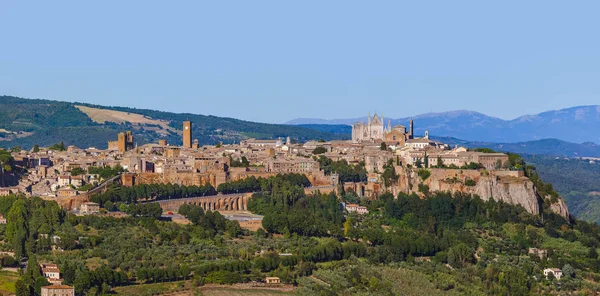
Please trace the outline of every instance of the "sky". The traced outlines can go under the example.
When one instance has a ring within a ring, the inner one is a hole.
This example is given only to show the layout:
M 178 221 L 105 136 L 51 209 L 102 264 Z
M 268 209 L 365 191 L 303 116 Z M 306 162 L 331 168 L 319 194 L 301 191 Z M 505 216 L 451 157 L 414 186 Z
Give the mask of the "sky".
M 505 119 L 571 106 L 600 104 L 600 41 L 598 37 L 600 1 L 274 1 L 129 1 L 0 1 L 0 94 L 16 96 L 223 116 L 263 122 L 279 123 L 296 118 L 354 118 L 377 112 L 388 118 L 408 117 L 423 113 L 466 109 Z

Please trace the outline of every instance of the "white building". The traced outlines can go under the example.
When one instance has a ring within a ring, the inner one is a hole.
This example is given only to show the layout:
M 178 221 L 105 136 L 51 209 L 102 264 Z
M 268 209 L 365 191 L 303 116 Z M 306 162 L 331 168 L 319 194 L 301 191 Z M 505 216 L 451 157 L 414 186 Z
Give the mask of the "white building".
M 368 117 L 368 121 L 366 124 L 363 122 L 358 122 L 352 125 L 352 142 L 356 143 L 363 142 L 368 142 L 380 140 L 383 141 L 387 131 L 384 127 L 384 121 L 383 116 L 380 120 L 377 114 L 376 114 L 371 118 L 370 114 Z
M 370 212 L 368 210 L 365 206 L 361 206 L 357 204 L 347 204 L 346 203 L 345 208 L 348 213 L 352 213 L 355 212 L 362 215 L 362 214 L 366 214 Z
M 560 280 L 563 274 L 561 269 L 555 268 L 547 268 L 543 270 L 544 275 L 547 279 L 550 274 L 551 274 L 558 280 Z

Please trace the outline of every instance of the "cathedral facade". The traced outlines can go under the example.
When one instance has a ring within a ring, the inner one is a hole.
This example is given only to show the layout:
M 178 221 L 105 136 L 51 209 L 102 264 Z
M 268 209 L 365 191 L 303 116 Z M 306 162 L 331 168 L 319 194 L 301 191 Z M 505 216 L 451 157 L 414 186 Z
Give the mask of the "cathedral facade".
M 392 142 L 404 145 L 405 140 L 411 139 L 413 136 L 413 120 L 410 121 L 410 128 L 407 134 L 406 126 L 398 125 L 393 128 L 391 126 L 391 121 L 389 121 L 387 127 L 385 127 L 383 115 L 380 119 L 376 113 L 372 118 L 369 113 L 367 123 L 361 122 L 357 122 L 352 125 L 352 140 L 354 143 L 367 142 Z
M 384 127 L 384 120 L 382 116 L 381 120 L 376 113 L 372 118 L 369 114 L 367 123 L 362 122 L 358 122 L 352 125 L 352 141 L 354 142 L 379 141 L 377 140 L 383 141 L 385 136 L 386 130 Z

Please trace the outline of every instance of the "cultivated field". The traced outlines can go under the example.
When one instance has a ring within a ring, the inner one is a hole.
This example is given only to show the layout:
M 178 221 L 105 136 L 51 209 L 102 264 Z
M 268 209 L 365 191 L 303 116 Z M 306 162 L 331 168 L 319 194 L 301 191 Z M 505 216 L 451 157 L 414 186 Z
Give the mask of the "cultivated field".
M 3 295 L 14 295 L 16 292 L 15 288 L 15 284 L 18 279 L 18 273 L 6 271 L 7 270 L 4 270 L 0 271 L 0 294 Z
M 99 123 L 110 122 L 119 123 L 128 122 L 134 125 L 158 125 L 162 127 L 162 129 L 155 129 L 157 132 L 165 134 L 167 130 L 178 132 L 177 130 L 169 126 L 168 127 L 169 122 L 162 120 L 157 120 L 138 114 L 119 111 L 95 108 L 83 106 L 76 105 L 74 106 L 87 115 L 95 122 Z M 145 129 L 152 130 L 152 127 L 144 127 Z
M 281 290 L 265 288 L 266 289 L 256 288 L 252 288 L 250 284 L 220 285 L 209 284 L 205 286 L 197 287 L 193 286 L 190 281 L 176 281 L 178 282 L 165 283 L 145 284 L 117 287 L 112 290 L 118 295 L 152 295 L 175 296 L 201 295 L 210 296 L 268 296 L 293 295 L 292 288 L 284 288 Z

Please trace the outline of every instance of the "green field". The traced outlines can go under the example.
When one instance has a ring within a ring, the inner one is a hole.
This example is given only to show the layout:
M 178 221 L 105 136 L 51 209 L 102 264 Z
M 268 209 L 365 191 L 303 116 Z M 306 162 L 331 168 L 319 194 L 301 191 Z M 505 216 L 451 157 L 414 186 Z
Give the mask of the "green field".
M 18 279 L 18 274 L 13 272 L 5 271 L 0 271 L 0 293 L 2 293 L 2 295 L 11 295 L 16 293 L 15 286 L 15 284 Z
M 169 293 L 186 290 L 188 286 L 186 281 L 175 281 L 177 282 L 163 283 L 159 283 L 145 284 L 125 286 L 117 287 L 112 290 L 118 295 L 154 295 L 166 293 Z
M 219 287 L 212 286 L 192 287 L 188 281 L 178 281 L 170 283 L 156 283 L 117 287 L 112 290 L 118 295 L 158 295 L 162 294 L 183 296 L 181 295 L 194 295 L 217 296 L 225 295 L 240 296 L 247 296 L 245 295 L 258 296 L 285 295 L 292 295 L 294 292 L 286 292 L 262 289 L 239 289 L 219 286 Z M 14 289 L 14 282 L 13 284 L 13 291 Z
M 283 295 L 290 295 L 295 294 L 292 292 L 285 292 L 269 290 L 253 289 L 245 289 L 223 288 L 207 287 L 203 287 L 199 289 L 201 293 L 200 295 L 209 296 L 260 296 Z

